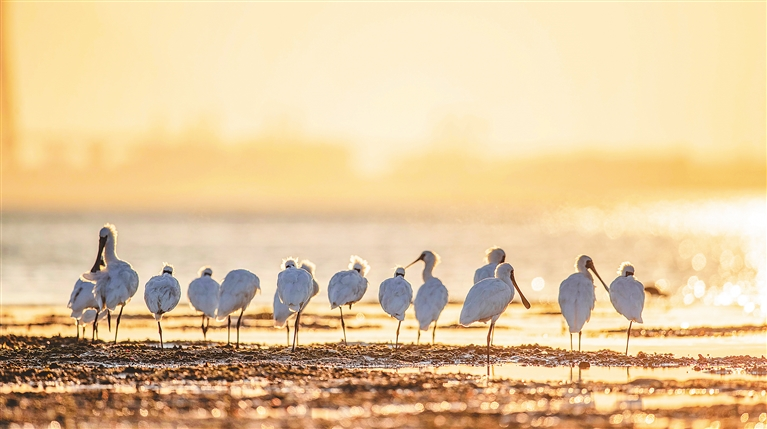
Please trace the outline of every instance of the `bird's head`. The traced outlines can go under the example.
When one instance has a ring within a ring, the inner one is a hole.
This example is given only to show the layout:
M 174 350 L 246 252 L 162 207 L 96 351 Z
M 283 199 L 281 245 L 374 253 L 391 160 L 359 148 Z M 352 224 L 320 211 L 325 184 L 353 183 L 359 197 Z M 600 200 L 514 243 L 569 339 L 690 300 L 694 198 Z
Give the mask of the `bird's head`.
M 398 275 L 399 276 L 404 278 L 405 274 L 405 268 L 399 266 L 397 267 L 396 267 L 394 275 L 395 279 Z
M 435 266 L 439 264 L 441 260 L 438 254 L 428 250 L 424 250 L 418 258 L 407 266 L 404 268 L 407 268 L 413 265 L 419 261 L 424 261 L 425 264 Z
M 297 267 L 297 258 L 289 257 L 284 259 L 283 259 L 281 268 L 284 270 L 286 269 L 295 268 Z
M 164 263 L 163 266 L 162 273 L 163 275 L 167 274 L 172 276 L 173 272 L 173 266 L 167 263 Z
M 625 276 L 625 277 L 634 275 L 635 270 L 633 266 L 630 262 L 627 261 L 622 263 L 619 269 L 618 274 L 620 276 Z
M 493 263 L 497 264 L 504 263 L 506 258 L 506 255 L 504 250 L 496 246 L 486 249 L 485 262 L 489 264 L 489 263 Z
M 366 276 L 370 268 L 368 262 L 360 257 L 353 254 L 350 258 L 349 269 L 357 272 L 364 277 Z
M 199 275 L 199 277 L 207 276 L 211 277 L 212 275 L 212 270 L 211 268 L 207 266 L 202 266 L 204 267 L 201 267 L 198 273 Z

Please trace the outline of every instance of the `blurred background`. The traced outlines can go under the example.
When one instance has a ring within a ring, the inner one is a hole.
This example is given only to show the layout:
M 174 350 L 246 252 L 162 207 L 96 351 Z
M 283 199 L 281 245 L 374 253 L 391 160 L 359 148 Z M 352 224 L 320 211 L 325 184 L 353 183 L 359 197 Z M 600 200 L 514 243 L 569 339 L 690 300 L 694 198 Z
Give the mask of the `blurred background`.
M 668 291 L 679 305 L 741 306 L 746 317 L 767 318 L 765 160 L 765 3 L 550 3 L 465 4 L 85 3 L 2 3 L 2 300 L 6 303 L 65 303 L 76 277 L 92 265 L 99 227 L 109 220 L 121 230 L 120 255 L 138 268 L 142 286 L 166 261 L 175 263 L 181 283 L 190 281 L 201 264 L 213 264 L 220 279 L 229 268 L 249 267 L 262 277 L 264 306 L 270 302 L 281 257 L 296 255 L 316 260 L 321 284 L 346 266 L 349 254 L 358 253 L 373 264 L 369 301 L 394 264 L 408 264 L 426 247 L 444 256 L 438 271 L 458 302 L 464 297 L 487 246 L 504 246 L 532 300 L 552 300 L 579 253 L 589 253 L 608 278 L 624 259 L 636 263 L 639 278 Z M 418 274 L 407 274 L 416 287 Z

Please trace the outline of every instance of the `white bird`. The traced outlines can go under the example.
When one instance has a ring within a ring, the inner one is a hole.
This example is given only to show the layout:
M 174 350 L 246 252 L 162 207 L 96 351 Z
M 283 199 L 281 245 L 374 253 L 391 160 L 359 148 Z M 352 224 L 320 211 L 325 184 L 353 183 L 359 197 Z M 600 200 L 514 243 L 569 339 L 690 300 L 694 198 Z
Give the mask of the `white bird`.
M 191 306 L 197 311 L 202 312 L 202 330 L 206 342 L 206 334 L 209 327 L 210 318 L 216 318 L 216 311 L 218 307 L 218 297 L 220 284 L 212 278 L 212 269 L 206 266 L 199 269 L 199 277 L 193 280 L 189 285 L 187 295 Z
M 461 311 L 459 321 L 461 325 L 466 326 L 476 322 L 490 323 L 487 338 L 487 361 L 490 365 L 490 353 L 491 337 L 494 330 L 495 323 L 511 302 L 515 294 L 514 289 L 518 291 L 521 299 L 526 308 L 530 309 L 530 304 L 524 296 L 516 283 L 513 268 L 509 263 L 500 263 L 496 268 L 493 278 L 482 279 L 469 290 Z
M 68 303 L 66 307 L 72 310 L 70 317 L 74 318 L 76 323 L 77 339 L 79 339 L 80 333 L 80 327 L 83 317 L 84 312 L 88 309 L 96 309 L 99 307 L 92 290 L 95 286 L 95 282 L 81 278 L 76 281 Z M 99 260 L 93 269 L 100 270 L 105 265 L 102 258 L 99 256 Z M 94 310 L 94 315 L 97 312 Z M 84 333 L 82 338 L 85 338 Z
M 149 310 L 154 316 L 158 326 L 160 341 L 160 348 L 163 348 L 162 330 L 160 322 L 164 314 L 174 309 L 179 302 L 181 295 L 181 288 L 179 283 L 173 276 L 173 267 L 167 263 L 163 265 L 162 274 L 151 278 L 145 285 L 144 300 Z
M 128 262 L 119 259 L 116 252 L 117 231 L 114 225 L 107 224 L 100 230 L 99 249 L 96 261 L 90 272 L 83 274 L 83 278 L 96 283 L 93 293 L 98 305 L 98 311 L 107 310 L 107 319 L 111 331 L 111 313 L 119 305 L 121 306 L 117 321 L 115 336 L 115 344 L 117 340 L 117 336 L 122 313 L 125 306 L 137 291 L 139 279 L 137 273 Z M 99 271 L 97 267 L 103 253 L 106 266 L 103 270 Z
M 414 261 L 405 268 L 407 268 L 419 261 L 424 261 L 425 264 L 422 275 L 424 284 L 420 286 L 414 301 L 414 306 L 416 318 L 419 322 L 418 339 L 420 343 L 420 331 L 428 331 L 430 325 L 433 321 L 434 325 L 432 344 L 434 344 L 436 335 L 437 321 L 448 301 L 448 290 L 439 279 L 433 276 L 432 272 L 434 268 L 440 261 L 439 255 L 427 250 L 422 252 L 418 259 Z
M 290 308 L 281 301 L 277 289 L 274 294 L 273 309 L 273 313 L 274 327 L 281 328 L 285 327 L 287 332 L 287 343 L 290 347 L 290 338 L 289 325 L 287 324 L 287 320 L 296 313 L 290 310 Z M 308 272 L 312 277 L 312 293 L 310 299 L 317 295 L 319 292 L 319 285 L 314 277 L 315 267 L 314 263 L 308 260 L 302 260 L 300 263 L 302 269 Z
M 570 334 L 571 344 L 571 350 L 573 349 L 572 340 L 572 334 L 579 333 L 579 352 L 581 349 L 581 332 L 585 323 L 590 320 L 591 313 L 595 304 L 595 285 L 591 273 L 587 270 L 591 269 L 597 276 L 607 291 L 607 287 L 597 272 L 591 258 L 585 255 L 581 255 L 577 257 L 575 267 L 577 272 L 572 274 L 560 284 L 558 301 L 560 306 L 561 311 L 568 325 Z
M 628 355 L 628 348 L 632 322 L 643 323 L 642 314 L 645 300 L 644 285 L 634 277 L 634 266 L 629 262 L 623 262 L 619 268 L 618 275 L 610 285 L 609 292 L 611 302 L 617 312 L 627 318 L 630 322 L 627 332 L 627 336 L 626 355 Z
M 239 331 L 244 311 L 248 306 L 257 293 L 261 291 L 259 278 L 250 271 L 243 269 L 237 269 L 229 272 L 226 276 L 219 289 L 218 304 L 216 315 L 216 320 L 221 321 L 227 318 L 227 345 L 230 344 L 231 313 L 240 310 L 240 314 L 236 325 L 237 335 L 237 340 L 236 347 L 239 348 Z
M 488 248 L 485 253 L 485 265 L 477 269 L 474 276 L 474 284 L 478 283 L 482 280 L 488 278 L 494 278 L 495 276 L 496 267 L 500 264 L 505 262 L 506 255 L 504 250 L 496 246 Z
M 395 342 L 395 349 L 398 345 L 398 338 L 401 324 L 405 317 L 405 313 L 412 303 L 413 295 L 411 284 L 404 278 L 406 270 L 402 267 L 396 267 L 394 276 L 383 281 L 379 288 L 379 301 L 384 311 L 392 317 L 399 321 L 396 333 Z
M 80 319 L 80 325 L 82 326 L 83 334 L 83 338 L 85 338 L 85 330 L 88 325 L 93 325 L 92 337 L 92 341 L 98 338 L 98 333 L 96 316 L 98 315 L 98 321 L 104 320 L 107 316 L 107 311 L 105 310 L 99 313 L 94 308 L 91 308 L 84 310 Z
M 368 281 L 365 277 L 370 268 L 367 262 L 358 256 L 354 255 L 350 257 L 349 270 L 339 272 L 333 275 L 329 282 L 328 293 L 331 309 L 339 308 L 341 315 L 341 321 L 344 337 L 344 345 L 346 342 L 345 323 L 344 325 L 342 306 L 348 305 L 349 309 L 363 297 L 368 287 Z
M 280 300 L 291 311 L 296 313 L 292 351 L 294 351 L 296 345 L 301 313 L 311 298 L 314 291 L 313 280 L 312 275 L 307 271 L 296 267 L 297 263 L 294 258 L 290 257 L 283 261 L 282 268 L 284 269 L 278 274 L 277 283 L 277 293 Z

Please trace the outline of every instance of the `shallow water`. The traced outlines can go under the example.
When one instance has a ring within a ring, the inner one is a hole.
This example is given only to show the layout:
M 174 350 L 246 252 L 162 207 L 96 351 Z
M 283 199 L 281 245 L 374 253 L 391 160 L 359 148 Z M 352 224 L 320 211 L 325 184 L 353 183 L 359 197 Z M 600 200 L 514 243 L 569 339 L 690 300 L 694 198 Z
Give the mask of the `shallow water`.
M 700 303 L 711 307 L 736 306 L 743 311 L 742 321 L 763 321 L 767 315 L 766 265 L 767 215 L 764 196 L 721 200 L 660 202 L 633 206 L 593 207 L 532 208 L 489 219 L 477 211 L 435 219 L 391 218 L 289 218 L 278 216 L 213 215 L 63 214 L 4 213 L 2 225 L 2 304 L 65 304 L 76 278 L 92 265 L 97 247 L 97 231 L 104 222 L 116 223 L 119 231 L 118 250 L 121 257 L 133 264 L 140 276 L 139 299 L 147 279 L 159 273 L 164 261 L 176 265 L 175 274 L 184 287 L 194 278 L 200 266 L 212 265 L 215 278 L 221 279 L 229 269 L 248 268 L 260 276 L 263 292 L 253 301 L 254 307 L 270 306 L 281 259 L 290 255 L 310 259 L 317 263 L 317 278 L 323 290 L 315 300 L 319 305 L 327 305 L 326 285 L 332 274 L 347 267 L 349 255 L 357 253 L 371 262 L 370 285 L 365 300 L 376 303 L 378 284 L 393 273 L 393 266 L 409 264 L 426 248 L 441 254 L 443 262 L 434 271 L 448 287 L 453 301 L 462 301 L 472 284 L 473 271 L 481 265 L 485 249 L 494 244 L 505 248 L 522 290 L 531 302 L 556 301 L 559 283 L 571 273 L 575 257 L 582 252 L 591 255 L 603 278 L 609 283 L 620 263 L 628 259 L 635 264 L 637 277 L 647 285 L 657 284 L 671 294 L 672 308 Z M 408 270 L 407 277 L 416 289 L 420 284 L 420 264 Z M 599 287 L 596 298 L 603 301 L 607 297 Z

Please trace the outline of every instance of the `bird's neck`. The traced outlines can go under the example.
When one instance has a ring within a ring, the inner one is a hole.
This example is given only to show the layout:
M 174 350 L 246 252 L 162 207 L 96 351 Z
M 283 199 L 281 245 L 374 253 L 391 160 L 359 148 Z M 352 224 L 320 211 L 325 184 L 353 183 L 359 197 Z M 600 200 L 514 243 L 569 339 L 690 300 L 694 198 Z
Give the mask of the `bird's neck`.
M 422 276 L 424 282 L 434 279 L 433 272 L 434 266 L 435 266 L 434 262 L 426 262 L 424 268 Z
M 579 272 L 593 282 L 594 280 L 593 276 L 592 275 L 589 270 L 584 267 L 585 268 L 581 269 L 579 267 Z
M 109 237 L 106 242 L 104 249 L 104 258 L 107 264 L 112 263 L 118 261 L 118 258 L 116 252 L 116 241 L 113 237 Z

